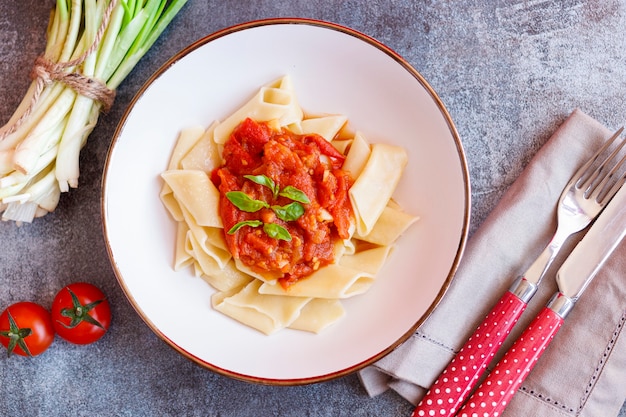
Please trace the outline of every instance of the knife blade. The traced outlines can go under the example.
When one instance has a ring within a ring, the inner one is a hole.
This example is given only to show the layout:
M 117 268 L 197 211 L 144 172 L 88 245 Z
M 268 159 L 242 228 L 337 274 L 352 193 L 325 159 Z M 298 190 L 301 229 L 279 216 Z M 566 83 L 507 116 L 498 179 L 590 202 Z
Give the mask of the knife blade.
M 556 279 L 558 290 L 526 329 L 506 353 L 461 409 L 458 416 L 467 417 L 472 415 L 489 416 L 496 416 L 500 415 L 550 343 L 577 301 L 609 257 L 619 245 L 626 234 L 626 187 L 622 187 L 558 270 Z

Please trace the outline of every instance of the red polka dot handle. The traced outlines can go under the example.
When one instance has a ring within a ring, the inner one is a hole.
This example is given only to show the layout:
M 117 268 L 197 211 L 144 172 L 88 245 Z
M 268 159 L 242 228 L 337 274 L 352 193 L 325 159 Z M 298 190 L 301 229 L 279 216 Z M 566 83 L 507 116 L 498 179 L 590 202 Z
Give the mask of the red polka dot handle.
M 491 360 L 527 306 L 527 303 L 511 292 L 507 291 L 481 324 L 438 378 L 413 412 L 412 417 L 436 416 L 441 417 L 450 417 L 454 416 L 477 382 Z
M 490 374 L 468 400 L 459 413 L 458 417 L 492 417 L 501 416 L 507 405 L 536 363 L 563 323 L 563 318 L 549 307 L 544 307 L 496 366 Z

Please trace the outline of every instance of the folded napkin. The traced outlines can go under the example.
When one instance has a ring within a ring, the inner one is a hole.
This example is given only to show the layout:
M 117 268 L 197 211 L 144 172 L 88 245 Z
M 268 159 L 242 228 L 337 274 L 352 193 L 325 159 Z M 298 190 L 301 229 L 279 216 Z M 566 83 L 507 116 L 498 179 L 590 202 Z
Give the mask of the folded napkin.
M 524 271 L 549 242 L 556 227 L 556 203 L 565 185 L 576 170 L 613 133 L 580 110 L 575 110 L 536 155 L 484 222 L 469 240 L 463 259 L 456 275 L 441 303 L 412 337 L 389 355 L 359 373 L 362 384 L 372 397 L 390 388 L 416 405 L 442 371 L 516 277 Z M 549 417 L 556 416 L 616 417 L 626 397 L 626 266 L 626 241 L 616 250 L 577 303 L 550 345 L 506 409 L 503 417 L 536 416 Z M 557 257 L 528 307 L 495 359 L 501 356 L 556 291 L 555 274 L 569 250 Z M 567 249 L 571 249 L 580 238 L 581 234 L 568 239 Z

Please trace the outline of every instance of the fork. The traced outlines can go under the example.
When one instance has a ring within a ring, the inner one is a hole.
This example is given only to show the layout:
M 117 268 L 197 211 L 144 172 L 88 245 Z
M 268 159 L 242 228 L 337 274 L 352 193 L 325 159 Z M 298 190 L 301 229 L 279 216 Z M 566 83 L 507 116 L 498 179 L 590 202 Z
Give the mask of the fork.
M 445 417 L 453 417 L 477 383 L 483 372 L 516 323 L 537 290 L 538 286 L 567 239 L 572 235 L 582 230 L 594 220 L 626 180 L 626 174 L 616 175 L 626 159 L 618 155 L 626 143 L 624 139 L 605 158 L 601 159 L 623 131 L 623 127 L 615 132 L 592 157 L 577 170 L 563 190 L 557 205 L 557 228 L 550 242 L 526 271 L 514 281 L 510 288 L 502 296 L 465 344 L 442 372 L 413 412 L 412 417 L 432 416 Z

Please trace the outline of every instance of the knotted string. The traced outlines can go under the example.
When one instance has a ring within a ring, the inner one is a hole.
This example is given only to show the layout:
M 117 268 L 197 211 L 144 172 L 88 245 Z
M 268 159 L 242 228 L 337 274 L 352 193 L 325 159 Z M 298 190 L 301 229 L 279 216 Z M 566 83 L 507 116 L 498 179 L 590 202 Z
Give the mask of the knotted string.
M 84 62 L 86 58 L 97 50 L 108 25 L 111 14 L 119 0 L 111 0 L 104 13 L 100 26 L 92 44 L 85 52 L 76 59 L 65 62 L 55 62 L 42 55 L 36 58 L 35 62 L 30 74 L 35 83 L 34 91 L 28 106 L 19 118 L 8 128 L 0 132 L 0 141 L 16 131 L 30 115 L 35 107 L 45 87 L 54 82 L 60 82 L 71 88 L 79 94 L 85 96 L 101 103 L 103 111 L 107 112 L 112 106 L 115 96 L 115 90 L 109 89 L 104 82 L 84 75 L 77 72 L 67 72 L 67 69 L 76 67 Z
M 43 56 L 39 56 L 35 61 L 35 64 L 31 72 L 31 76 L 38 84 L 47 85 L 55 81 L 61 82 L 74 90 L 79 94 L 100 102 L 102 103 L 104 112 L 109 110 L 113 103 L 115 95 L 115 91 L 110 89 L 102 82 L 96 79 L 88 77 L 76 72 L 65 72 L 66 63 L 55 63 L 47 59 Z M 40 95 L 42 89 L 38 91 Z

